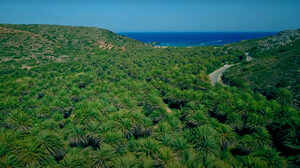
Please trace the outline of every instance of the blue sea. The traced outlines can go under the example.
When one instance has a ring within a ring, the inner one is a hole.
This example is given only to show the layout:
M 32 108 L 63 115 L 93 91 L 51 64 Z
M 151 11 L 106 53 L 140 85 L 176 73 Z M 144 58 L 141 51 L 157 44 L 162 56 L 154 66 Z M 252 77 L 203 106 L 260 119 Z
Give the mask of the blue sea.
M 158 42 L 157 46 L 173 46 L 177 47 L 182 46 L 182 47 L 195 46 L 209 46 L 222 45 L 237 42 L 244 40 L 260 38 L 274 34 L 278 32 L 126 32 L 122 33 L 117 33 L 146 43 Z

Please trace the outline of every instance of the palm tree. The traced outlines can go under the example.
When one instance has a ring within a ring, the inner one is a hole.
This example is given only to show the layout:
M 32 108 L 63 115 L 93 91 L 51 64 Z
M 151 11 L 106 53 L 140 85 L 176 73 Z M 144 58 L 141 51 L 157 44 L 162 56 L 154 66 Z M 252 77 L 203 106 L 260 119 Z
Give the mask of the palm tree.
M 235 130 L 240 130 L 242 129 L 244 125 L 241 115 L 240 115 L 237 113 L 232 112 L 230 113 L 229 113 L 225 122 L 225 124 L 226 124 L 230 126 Z
M 194 149 L 190 148 L 191 149 L 186 149 L 179 153 L 180 155 L 180 160 L 182 164 L 186 167 L 192 168 L 196 168 L 200 167 L 200 164 L 198 159 L 197 156 L 196 151 L 195 153 Z
M 187 114 L 186 119 L 185 117 L 186 127 L 191 128 L 197 127 L 202 125 L 206 123 L 207 121 L 207 116 L 201 111 L 189 111 Z
M 63 157 L 65 153 L 64 146 L 62 139 L 63 138 L 59 138 L 59 136 L 49 132 L 50 131 L 40 131 L 36 140 L 39 147 L 40 148 L 44 150 L 48 153 L 52 155 L 56 160 L 61 160 Z
M 257 112 L 259 115 L 263 116 L 265 123 L 265 125 L 268 125 L 272 123 L 274 119 L 274 110 L 272 110 L 272 108 L 268 106 L 264 106 L 264 107 L 259 108 Z
M 175 116 L 171 114 L 170 114 L 168 115 L 167 116 L 166 121 L 168 122 L 171 127 L 172 131 L 178 131 L 182 128 L 181 121 Z
M 154 156 L 155 159 L 158 165 L 164 167 L 179 167 L 178 158 L 176 155 L 176 154 L 173 153 L 171 149 L 166 147 L 161 147 L 163 148 L 159 148 L 157 153 Z
M 261 129 L 257 129 L 254 133 L 252 133 L 254 141 L 255 141 L 255 143 L 258 147 L 259 148 L 264 147 L 262 146 L 267 146 L 272 144 L 271 137 L 270 133 L 264 128 L 259 128 Z
M 117 127 L 123 132 L 125 137 L 128 138 L 132 135 L 131 127 L 132 127 L 130 119 L 126 118 L 122 118 L 118 123 L 117 121 L 118 126 Z
M 107 167 L 111 167 L 113 163 L 113 161 L 116 156 L 114 148 L 108 145 L 105 145 L 103 146 L 95 152 L 94 151 L 90 154 L 91 156 L 92 167 L 98 168 Z
M 153 126 L 151 120 L 142 114 L 141 112 L 137 111 L 138 112 L 133 112 L 131 113 L 131 117 L 132 125 L 131 134 L 135 136 L 135 138 L 143 137 L 148 136 L 151 134 L 151 131 L 149 127 Z
M 74 111 L 75 116 L 74 117 L 75 122 L 85 125 L 89 123 L 90 122 L 96 122 L 100 123 L 102 121 L 102 117 L 101 113 L 97 104 L 89 102 L 80 102 L 76 107 Z
M 219 132 L 219 140 L 221 148 L 224 151 L 228 149 L 228 148 L 232 148 L 236 142 L 236 137 L 231 127 L 227 125 L 219 123 L 220 122 L 214 122 L 217 124 L 213 127 Z
M 115 121 L 119 121 L 125 118 L 128 118 L 130 116 L 130 112 L 128 110 L 122 109 L 118 111 L 112 115 L 111 119 Z
M 170 135 L 172 134 L 161 134 L 163 135 L 158 135 L 156 138 L 156 140 L 160 141 L 161 144 L 166 146 L 170 146 L 172 142 L 173 138 L 174 137 Z
M 32 125 L 32 121 L 29 115 L 22 111 L 14 111 L 9 114 L 10 115 L 6 118 L 5 122 L 6 126 L 13 129 L 19 129 L 23 131 L 28 132 Z
M 77 159 L 73 157 L 64 157 L 64 159 L 60 161 L 58 167 L 61 168 L 81 168 L 85 166 L 83 162 L 82 163 L 82 159 L 78 158 Z
M 276 149 L 269 147 L 264 146 L 262 150 L 257 151 L 251 154 L 250 155 L 250 156 L 255 157 L 266 163 L 267 166 L 271 168 L 283 167 L 287 167 L 287 162 L 284 158 L 284 157 L 279 156 L 280 153 L 276 151 Z
M 130 168 L 134 167 L 137 163 L 137 160 L 135 156 L 133 155 L 135 154 L 129 153 L 128 154 L 121 157 L 118 157 L 114 162 L 114 163 L 113 167 L 120 168 Z
M 137 164 L 138 164 L 137 167 L 140 168 L 151 168 L 155 166 L 155 163 L 150 156 L 142 155 L 140 156 L 139 156 Z
M 151 120 L 148 119 L 150 118 L 147 118 L 140 112 L 139 111 L 135 112 L 130 112 L 127 110 L 119 110 L 118 112 L 114 114 L 112 118 L 116 123 L 117 127 L 123 132 L 126 138 L 130 138 L 128 137 L 133 136 L 136 138 L 143 137 L 150 135 L 151 132 L 149 127 L 151 126 Z
M 149 116 L 147 117 L 151 118 L 152 122 L 155 124 L 156 124 L 162 120 L 166 117 L 166 113 L 164 109 L 157 109 L 155 110 L 148 115 L 145 116 Z
M 6 155 L 2 157 L 0 157 L 0 167 L 7 168 L 20 168 L 24 166 L 20 163 L 20 161 L 13 155 L 8 155 L 10 154 Z
M 266 127 L 265 126 L 265 124 L 267 124 L 262 116 L 255 113 L 251 113 L 250 115 L 249 113 L 246 124 L 246 128 L 250 129 L 251 130 L 256 130 L 262 128 Z
M 100 123 L 101 121 L 101 117 L 100 112 L 94 109 L 85 109 L 87 110 L 80 111 L 76 111 L 74 119 L 76 123 L 77 122 L 84 125 L 88 124 L 90 122 L 96 122 Z
M 119 110 L 119 111 L 114 114 L 113 114 L 112 118 L 115 122 L 116 123 L 116 127 L 121 130 L 124 134 L 125 137 L 128 138 L 133 135 L 132 134 L 133 132 L 131 131 L 132 127 L 132 119 L 131 119 L 129 111 L 125 110 Z
M 177 136 L 176 135 L 175 141 L 174 139 L 171 145 L 173 147 L 177 150 L 175 151 L 181 151 L 186 149 L 190 147 L 189 146 L 187 142 L 183 137 Z
M 157 153 L 159 146 L 157 142 L 156 141 L 156 140 L 149 138 L 145 139 L 141 139 L 139 143 L 139 145 L 137 149 L 138 152 L 142 152 L 146 154 L 146 156 L 153 156 L 153 154 Z
M 172 130 L 170 124 L 166 121 L 162 121 L 160 122 L 155 126 L 156 130 L 155 133 L 156 131 L 158 135 L 165 134 L 172 132 Z
M 222 150 L 220 154 L 220 156 L 214 163 L 214 167 L 221 168 L 225 168 L 236 167 L 236 168 L 240 167 L 239 164 L 239 163 L 236 159 L 231 153 L 230 150 Z
M 151 135 L 151 131 L 150 128 L 148 128 L 142 125 L 138 124 L 134 124 L 130 131 L 130 134 L 134 136 L 137 139 L 141 137 L 146 137 Z
M 107 121 L 103 123 L 99 126 L 98 127 L 98 131 L 100 134 L 104 134 L 109 131 L 115 128 L 115 122 L 114 122 L 110 120 Z
M 48 155 L 46 151 L 39 147 L 39 144 L 34 141 L 35 140 L 29 139 L 27 140 L 26 140 L 22 146 L 19 146 L 20 150 L 19 154 L 18 154 L 23 164 L 27 167 L 41 167 L 45 164 L 51 164 L 51 162 L 54 163 L 54 159 L 52 160 L 50 156 L 51 155 Z
M 248 156 L 245 156 L 237 158 L 240 160 L 241 164 L 240 168 L 241 167 L 254 168 L 259 168 L 270 167 L 265 163 L 267 162 L 264 162 L 255 157 Z
M 237 147 L 237 149 L 241 152 L 245 154 L 248 154 L 256 149 L 257 149 L 257 148 L 256 144 L 252 143 L 256 141 L 253 140 L 253 136 L 249 134 L 246 135 L 242 136 L 242 137 L 239 141 Z
M 209 126 L 205 125 L 205 126 L 198 127 L 190 131 L 188 135 L 187 135 L 189 139 L 195 146 L 199 153 L 202 158 L 202 162 L 204 166 L 207 166 L 212 163 L 212 162 L 217 154 L 219 153 L 220 149 L 219 144 L 218 146 L 218 141 L 217 137 L 219 136 L 217 132 L 212 128 Z
M 291 93 L 288 89 L 282 88 L 278 88 L 280 89 L 276 89 L 276 100 L 281 104 L 289 104 L 291 103 L 293 99 L 292 97 L 293 97 Z
M 92 146 L 94 148 L 99 148 L 101 144 L 102 138 L 99 136 L 98 131 L 98 127 L 99 127 L 98 123 L 94 122 L 90 122 L 86 127 L 87 132 L 86 137 L 88 140 L 88 144 Z
M 124 136 L 122 132 L 118 130 L 112 130 L 114 131 L 110 131 L 106 132 L 103 136 L 105 137 L 103 139 L 105 143 L 112 145 L 117 145 L 123 141 L 124 141 Z
M 85 166 L 87 166 L 87 159 L 86 159 L 84 154 L 80 151 L 80 149 L 73 148 L 67 153 L 66 154 L 62 160 L 61 159 L 58 165 L 59 168 L 81 168 Z
M 42 119 L 49 118 L 51 113 L 49 113 L 49 109 L 47 107 L 43 106 L 38 110 L 40 111 L 37 111 L 35 115 L 40 119 Z
M 14 131 L 10 129 L 4 130 L 6 129 L 0 129 L 0 157 L 4 156 L 5 155 L 10 151 L 12 151 L 15 147 L 15 139 L 20 138 L 20 139 L 25 137 L 21 136 L 19 131 Z
M 10 110 L 11 110 L 18 106 L 19 102 L 17 97 L 16 96 L 12 96 L 8 95 L 7 96 L 3 96 L 3 97 L 0 103 L 0 114 L 4 116 L 5 115 L 9 114 Z
M 226 103 L 220 103 L 222 104 L 218 104 L 218 105 L 212 115 L 213 115 L 213 117 L 217 118 L 220 122 L 224 123 L 225 120 L 228 113 L 229 112 L 231 111 L 231 107 L 230 104 Z
M 69 133 L 68 138 L 70 146 L 74 146 L 83 147 L 87 146 L 88 142 L 88 140 L 85 134 L 85 133 L 82 128 L 78 126 L 70 125 L 68 131 L 69 129 Z

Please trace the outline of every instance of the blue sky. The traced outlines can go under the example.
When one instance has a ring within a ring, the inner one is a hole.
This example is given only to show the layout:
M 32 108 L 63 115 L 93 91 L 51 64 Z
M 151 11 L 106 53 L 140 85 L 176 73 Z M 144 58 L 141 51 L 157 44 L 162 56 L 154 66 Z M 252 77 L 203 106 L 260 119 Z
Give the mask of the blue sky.
M 212 31 L 276 31 L 300 28 L 300 0 L 0 0 L 0 23 L 29 24 L 51 24 L 70 25 L 91 26 L 103 28 L 111 30 L 115 32 L 157 32 Z

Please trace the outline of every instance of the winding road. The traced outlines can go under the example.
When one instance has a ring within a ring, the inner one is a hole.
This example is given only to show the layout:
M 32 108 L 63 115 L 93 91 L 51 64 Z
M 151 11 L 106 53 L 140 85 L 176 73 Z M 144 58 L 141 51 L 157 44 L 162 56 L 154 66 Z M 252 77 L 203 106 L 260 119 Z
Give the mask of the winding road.
M 225 65 L 224 66 L 220 68 L 209 74 L 209 78 L 211 81 L 212 85 L 214 85 L 219 82 L 221 83 L 222 81 L 221 82 L 221 77 L 225 71 L 231 67 L 232 66 L 239 64 L 239 63 L 235 64 Z M 250 55 L 249 53 L 245 53 L 246 57 L 246 61 L 249 62 L 253 60 L 253 59 Z
M 236 64 L 232 64 L 230 65 L 225 65 L 222 67 L 209 74 L 209 78 L 211 81 L 212 85 L 215 85 L 215 83 L 221 82 L 221 77 L 224 72 L 229 68 L 234 65 Z

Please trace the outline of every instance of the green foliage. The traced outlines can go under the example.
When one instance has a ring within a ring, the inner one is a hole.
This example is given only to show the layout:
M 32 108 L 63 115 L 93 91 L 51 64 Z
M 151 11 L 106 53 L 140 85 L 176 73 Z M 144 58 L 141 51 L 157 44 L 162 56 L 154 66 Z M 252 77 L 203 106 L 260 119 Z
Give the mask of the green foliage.
M 299 161 L 299 111 L 288 104 L 299 94 L 288 87 L 277 89 L 269 89 L 268 93 L 276 98 L 270 100 L 247 89 L 248 85 L 238 82 L 243 88 L 230 87 L 221 85 L 211 86 L 207 74 L 225 64 L 238 63 L 244 58 L 244 51 L 230 46 L 208 47 L 178 47 L 158 48 L 97 28 L 45 25 L 14 25 L 0 24 L 0 69 L 0 167 L 161 167 L 283 167 L 297 165 Z M 282 51 L 276 50 L 264 51 L 280 56 L 284 54 L 297 54 L 298 45 L 291 44 Z M 253 49 L 258 61 L 260 48 Z M 244 46 L 251 45 L 256 41 L 249 41 Z M 253 63 L 242 63 L 242 67 Z M 268 58 L 265 54 L 261 59 Z M 287 63 L 283 68 L 289 68 Z M 285 77 L 281 84 L 285 84 Z
M 202 126 L 194 129 L 189 133 L 188 134 L 189 139 L 195 146 L 195 147 L 199 153 L 201 161 L 204 166 L 208 166 L 212 164 L 213 160 L 214 161 L 220 150 L 220 148 L 218 144 L 218 135 L 216 131 L 212 128 L 209 126 Z
M 102 147 L 100 148 L 102 149 L 98 149 L 96 152 L 92 152 L 91 155 L 92 155 L 91 157 L 92 167 L 111 167 L 113 165 L 113 161 L 115 157 L 115 152 L 113 148 L 113 147 L 106 145 Z
M 231 68 L 224 74 L 225 82 L 231 85 L 240 87 L 245 88 L 249 88 L 264 95 L 269 99 L 275 99 L 282 104 L 292 104 L 296 107 L 300 106 L 299 105 L 299 81 L 300 81 L 298 73 L 299 73 L 299 62 L 300 40 L 296 40 L 285 46 L 275 48 L 271 48 L 268 50 L 264 50 L 254 53 L 250 53 L 256 58 L 251 62 L 245 62 L 241 64 Z

